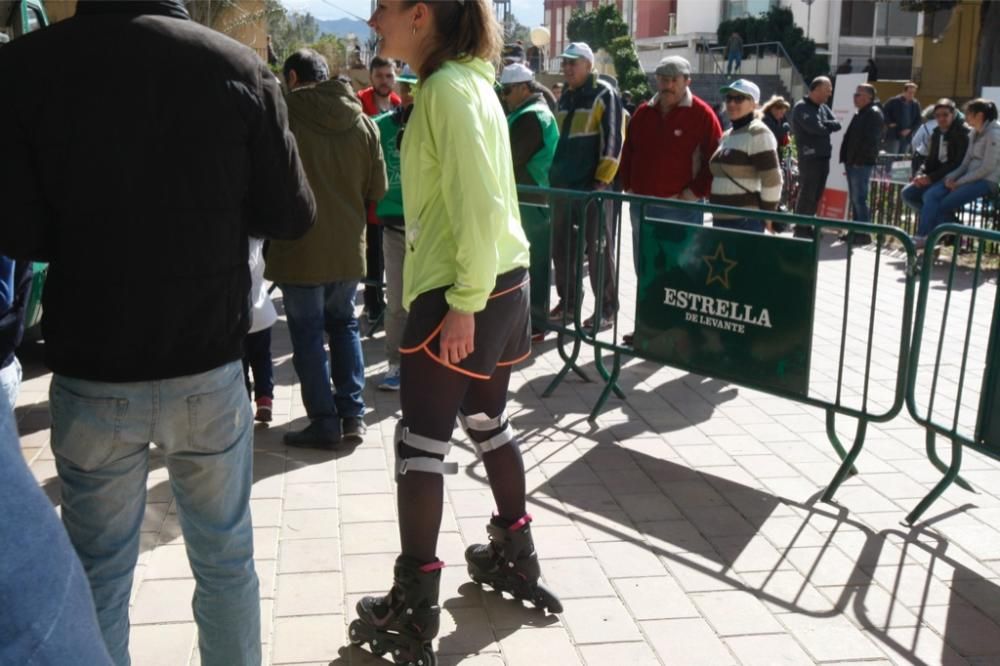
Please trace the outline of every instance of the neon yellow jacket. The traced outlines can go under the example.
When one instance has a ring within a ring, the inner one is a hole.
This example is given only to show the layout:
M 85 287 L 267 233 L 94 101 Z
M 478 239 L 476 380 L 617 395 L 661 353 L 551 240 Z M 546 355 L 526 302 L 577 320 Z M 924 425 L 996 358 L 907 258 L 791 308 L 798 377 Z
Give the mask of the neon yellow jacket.
M 493 87 L 494 67 L 480 58 L 460 62 L 450 61 L 416 87 L 414 109 L 406 127 L 401 150 L 403 199 L 406 223 L 407 253 L 404 268 L 403 306 L 407 309 L 418 295 L 432 289 L 450 285 L 445 296 L 451 308 L 469 313 L 484 310 L 498 275 L 529 264 L 529 246 L 521 227 L 507 121 Z

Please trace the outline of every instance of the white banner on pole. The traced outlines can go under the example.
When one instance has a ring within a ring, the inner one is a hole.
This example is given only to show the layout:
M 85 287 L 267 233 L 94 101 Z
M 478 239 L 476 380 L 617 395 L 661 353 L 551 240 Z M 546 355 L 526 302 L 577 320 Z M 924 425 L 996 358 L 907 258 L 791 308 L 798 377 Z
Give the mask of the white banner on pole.
M 817 216 L 835 219 L 846 219 L 848 212 L 848 193 L 846 171 L 844 167 L 839 161 L 840 150 L 846 130 L 856 110 L 853 100 L 853 95 L 858 85 L 867 83 L 867 73 L 838 74 L 832 102 L 832 111 L 842 126 L 841 130 L 831 135 L 832 151 L 829 174 L 824 192 L 820 200 L 817 212 Z

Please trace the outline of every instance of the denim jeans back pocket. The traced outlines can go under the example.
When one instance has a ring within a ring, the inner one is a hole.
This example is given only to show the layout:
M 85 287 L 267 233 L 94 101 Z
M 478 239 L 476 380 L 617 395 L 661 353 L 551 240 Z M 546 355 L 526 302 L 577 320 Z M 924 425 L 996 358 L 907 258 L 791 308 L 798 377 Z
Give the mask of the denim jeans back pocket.
M 93 471 L 99 469 L 111 459 L 121 438 L 122 424 L 128 411 L 129 403 L 128 399 L 113 397 L 94 397 L 79 395 L 58 384 L 56 379 L 50 388 L 50 406 L 52 417 L 52 449 L 56 456 L 65 459 L 83 471 Z
M 187 396 L 188 426 L 188 442 L 191 450 L 212 453 L 222 452 L 243 436 L 243 431 L 252 420 L 252 411 L 241 373 L 228 386 L 211 392 Z

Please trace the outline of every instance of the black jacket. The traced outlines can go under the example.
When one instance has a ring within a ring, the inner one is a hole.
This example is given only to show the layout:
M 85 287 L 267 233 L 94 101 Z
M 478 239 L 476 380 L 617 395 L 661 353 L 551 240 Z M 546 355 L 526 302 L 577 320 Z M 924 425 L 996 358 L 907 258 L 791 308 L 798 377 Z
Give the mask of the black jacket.
M 793 106 L 791 117 L 791 127 L 796 140 L 799 160 L 810 159 L 829 159 L 832 154 L 830 135 L 840 130 L 842 126 L 836 119 L 831 109 L 825 104 L 817 105 L 807 96 Z
M 251 49 L 191 21 L 179 1 L 171 2 L 79 2 L 76 17 L 17 39 L 0 49 L 0 124 L 6 136 L 0 156 L 0 201 L 11 202 L 0 225 L 0 254 L 50 262 L 43 300 L 43 332 L 47 364 L 56 373 L 89 380 L 117 382 L 152 380 L 199 373 L 240 358 L 249 320 L 248 235 L 291 239 L 302 235 L 315 221 L 315 203 L 301 166 L 277 81 Z
M 785 119 L 779 120 L 769 113 L 762 114 L 762 120 L 775 137 L 778 145 L 779 153 L 783 146 L 787 143 L 788 135 L 791 129 L 790 125 Z
M 958 119 L 954 119 L 947 132 L 942 133 L 940 127 L 935 128 L 932 134 L 928 155 L 922 166 L 918 175 L 927 176 L 933 183 L 942 180 L 946 175 L 959 167 L 963 161 L 970 139 L 970 128 Z M 942 161 L 940 157 L 941 142 L 944 142 L 946 149 L 946 159 Z
M 915 132 L 923 121 L 921 105 L 915 100 L 907 101 L 903 95 L 897 95 L 884 104 L 884 113 L 889 138 L 894 139 L 900 138 L 900 131 L 907 129 Z
M 840 162 L 848 166 L 872 166 L 876 164 L 884 123 L 883 114 L 877 103 L 873 102 L 857 111 L 852 118 L 844 136 L 840 149 Z

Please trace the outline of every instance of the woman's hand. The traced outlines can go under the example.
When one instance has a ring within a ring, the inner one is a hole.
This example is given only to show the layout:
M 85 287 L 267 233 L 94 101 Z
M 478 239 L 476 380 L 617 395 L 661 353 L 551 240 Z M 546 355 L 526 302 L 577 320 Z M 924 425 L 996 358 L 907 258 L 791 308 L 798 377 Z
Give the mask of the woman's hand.
M 952 190 L 956 189 L 957 185 L 956 181 L 950 178 L 945 180 L 945 185 L 948 190 Z
M 457 364 L 474 352 L 475 319 L 473 314 L 461 312 L 451 309 L 444 318 L 440 338 L 440 353 L 443 360 L 450 364 Z

